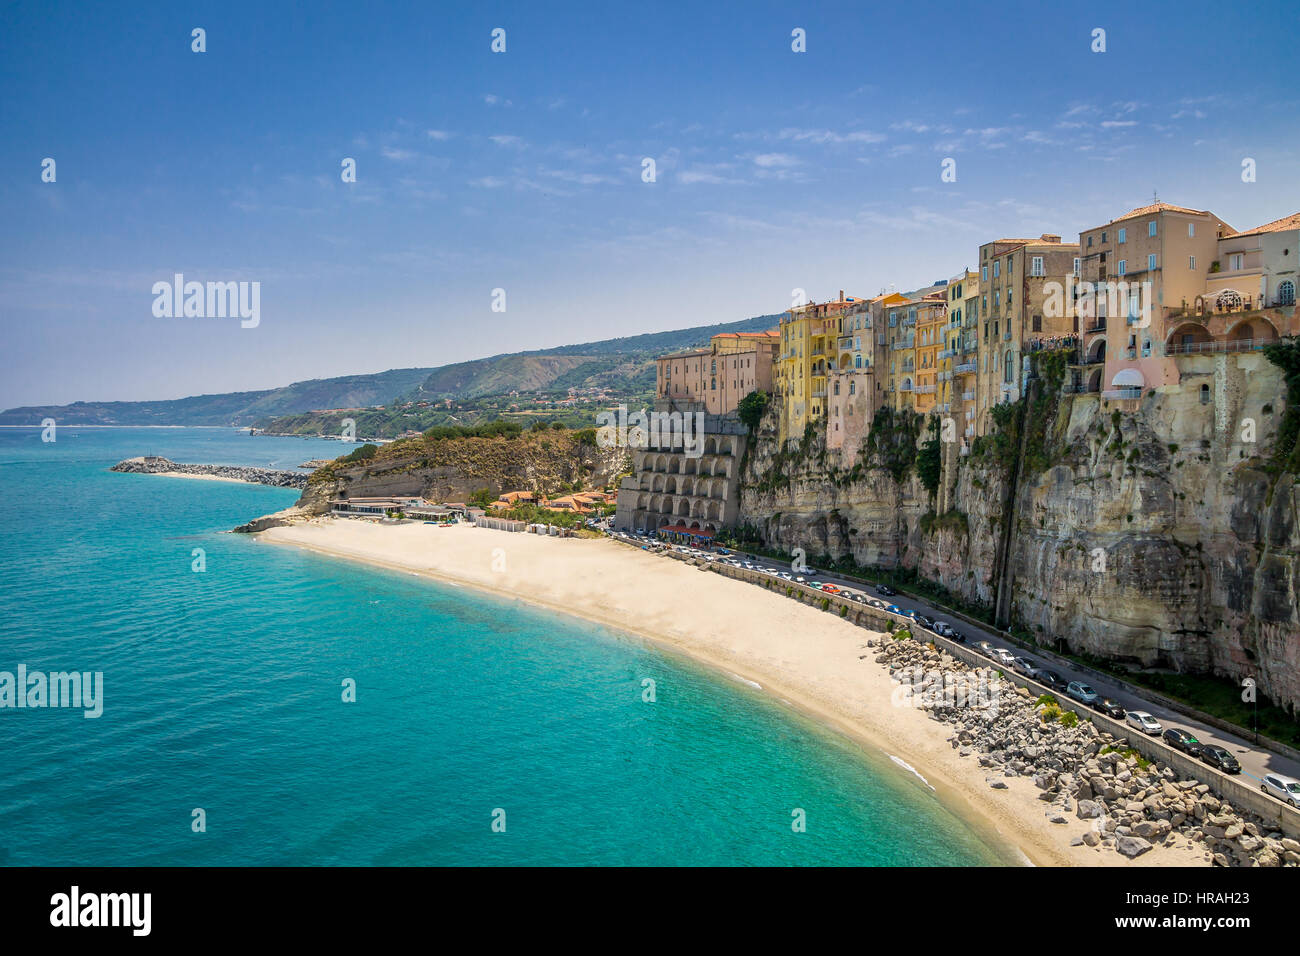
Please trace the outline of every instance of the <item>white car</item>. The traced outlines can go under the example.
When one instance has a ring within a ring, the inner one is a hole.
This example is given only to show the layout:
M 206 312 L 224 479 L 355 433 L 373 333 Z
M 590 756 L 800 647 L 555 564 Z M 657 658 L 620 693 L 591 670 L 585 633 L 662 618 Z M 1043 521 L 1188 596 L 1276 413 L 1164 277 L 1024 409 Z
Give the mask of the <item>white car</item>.
M 1010 667 L 1014 664 L 1015 656 L 1012 652 L 1004 648 L 995 648 L 993 651 L 993 659 L 1005 666 Z
M 947 622 L 941 621 L 936 621 L 932 631 L 941 636 L 950 638 L 955 634 L 954 630 Z
M 1128 724 L 1146 733 L 1154 736 L 1160 734 L 1162 730 L 1161 724 L 1150 713 L 1142 711 L 1128 711 L 1125 719 Z
M 1300 808 L 1300 780 L 1278 774 L 1266 774 L 1262 779 L 1261 790 L 1270 795 L 1289 804 L 1293 807 Z

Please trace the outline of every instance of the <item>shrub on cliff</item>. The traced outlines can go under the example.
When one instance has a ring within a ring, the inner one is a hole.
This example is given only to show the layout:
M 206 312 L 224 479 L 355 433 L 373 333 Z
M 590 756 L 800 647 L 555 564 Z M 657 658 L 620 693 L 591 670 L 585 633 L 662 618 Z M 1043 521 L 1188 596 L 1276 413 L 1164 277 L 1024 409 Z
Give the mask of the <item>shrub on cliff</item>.
M 1269 361 L 1283 370 L 1287 387 L 1286 408 L 1279 426 L 1275 442 L 1273 460 L 1276 467 L 1285 472 L 1300 473 L 1300 340 L 1288 338 L 1277 343 L 1264 346 L 1264 354 Z
M 747 428 L 751 434 L 755 434 L 769 401 L 769 396 L 765 391 L 756 390 L 743 397 L 738 404 L 737 414 L 740 420 Z

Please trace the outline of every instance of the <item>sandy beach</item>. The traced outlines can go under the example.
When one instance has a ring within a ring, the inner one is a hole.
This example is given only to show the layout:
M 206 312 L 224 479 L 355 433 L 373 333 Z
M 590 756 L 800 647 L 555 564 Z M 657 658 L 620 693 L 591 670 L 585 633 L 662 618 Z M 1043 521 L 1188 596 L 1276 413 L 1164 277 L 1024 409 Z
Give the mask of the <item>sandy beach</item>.
M 867 644 L 873 633 L 770 591 L 605 539 L 554 538 L 461 526 L 443 528 L 420 524 L 384 525 L 361 521 L 323 518 L 261 532 L 259 539 L 458 583 L 589 619 L 638 636 L 714 668 L 759 684 L 764 692 L 857 742 L 863 749 L 907 763 L 934 789 L 935 796 L 983 832 L 1009 861 L 1021 854 L 1036 865 L 1178 866 L 1204 865 L 1203 851 L 1188 844 L 1159 848 L 1130 862 L 1113 850 L 1069 845 L 1089 827 L 1085 820 L 1052 825 L 1030 779 L 1007 779 L 1008 790 L 992 790 L 986 782 L 987 771 L 972 757 L 960 757 L 947 741 L 952 731 L 920 710 L 892 705 L 893 684 Z

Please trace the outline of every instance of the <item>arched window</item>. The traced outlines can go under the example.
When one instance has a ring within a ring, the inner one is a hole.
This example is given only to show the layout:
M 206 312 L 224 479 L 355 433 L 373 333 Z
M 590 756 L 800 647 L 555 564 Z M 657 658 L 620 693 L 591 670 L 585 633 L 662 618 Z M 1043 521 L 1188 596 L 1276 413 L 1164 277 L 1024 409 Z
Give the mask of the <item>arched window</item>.
M 1200 401 L 1202 405 L 1208 405 L 1210 401 L 1210 390 L 1208 384 L 1202 384 L 1200 388 Z
M 855 358 L 855 368 L 862 368 L 863 361 L 861 355 L 857 355 Z
M 1277 290 L 1277 305 L 1290 306 L 1295 305 L 1295 284 L 1290 280 L 1286 280 L 1279 284 Z
M 1014 383 L 1014 361 L 1011 351 L 1007 350 L 1004 355 L 1003 362 L 1004 382 L 1009 383 Z
M 1242 299 L 1240 295 L 1233 290 L 1226 290 L 1219 294 L 1216 300 L 1216 308 L 1222 311 L 1237 311 L 1241 309 L 1242 305 Z

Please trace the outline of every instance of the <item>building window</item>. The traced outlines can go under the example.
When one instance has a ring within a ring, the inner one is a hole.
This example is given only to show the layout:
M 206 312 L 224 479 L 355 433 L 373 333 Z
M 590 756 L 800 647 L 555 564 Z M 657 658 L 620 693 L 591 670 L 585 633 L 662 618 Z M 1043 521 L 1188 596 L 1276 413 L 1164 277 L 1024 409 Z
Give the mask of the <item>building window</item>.
M 1157 257 L 1156 254 L 1148 254 L 1148 270 L 1155 270 L 1156 268 Z
M 1087 242 L 1086 244 L 1088 248 L 1091 248 L 1093 244 L 1093 236 L 1089 235 L 1087 238 Z
M 982 268 L 982 281 L 988 281 L 989 275 L 988 265 L 986 263 Z
M 1244 253 L 1237 253 L 1229 256 L 1229 269 L 1233 271 L 1241 270 L 1244 266 Z
M 1196 257 L 1193 255 L 1189 257 L 1189 270 L 1196 270 Z
M 1157 221 L 1153 220 L 1149 222 L 1149 231 L 1148 233 L 1149 237 L 1153 237 L 1157 236 Z
M 1126 243 L 1126 228 L 1119 228 L 1118 233 L 1117 241 L 1120 245 Z
M 1188 222 L 1188 238 L 1195 237 L 1195 223 Z
M 1117 273 L 1120 277 L 1126 275 L 1126 260 L 1119 260 L 1117 267 Z
M 1010 384 L 1014 382 L 1014 361 L 1011 351 L 1007 350 L 1004 355 L 1003 364 L 1004 382 Z
M 1100 240 L 1103 245 L 1107 242 L 1107 232 L 1103 231 L 1101 234 L 1101 238 Z
M 993 274 L 994 278 L 999 277 L 1000 273 L 1000 261 L 995 260 L 993 264 Z
M 855 382 L 850 381 L 849 386 L 849 395 L 854 395 L 856 390 L 855 386 L 857 386 Z M 851 406 L 850 408 L 850 414 L 851 412 Z
M 1202 384 L 1200 390 L 1200 401 L 1202 405 L 1208 405 L 1210 400 L 1210 390 L 1208 384 Z
M 1295 305 L 1295 284 L 1290 280 L 1286 280 L 1279 284 L 1277 291 L 1277 304 L 1284 306 L 1291 306 Z
M 1037 314 L 1032 317 L 1032 332 L 1042 332 L 1042 316 Z
M 1036 256 L 1031 258 L 1031 275 L 1038 277 L 1044 275 L 1043 257 L 1039 256 Z
M 1075 257 L 1073 260 L 1073 274 L 1077 276 L 1080 274 L 1081 258 Z

